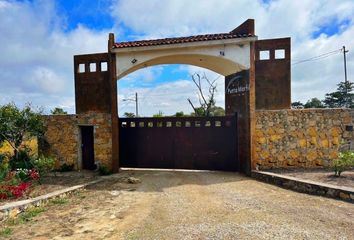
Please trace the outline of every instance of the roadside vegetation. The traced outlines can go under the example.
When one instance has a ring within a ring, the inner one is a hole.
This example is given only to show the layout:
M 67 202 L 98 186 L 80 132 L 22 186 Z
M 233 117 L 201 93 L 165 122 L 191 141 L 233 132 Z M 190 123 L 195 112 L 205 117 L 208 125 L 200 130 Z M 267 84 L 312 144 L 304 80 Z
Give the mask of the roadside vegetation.
M 342 173 L 342 172 L 354 169 L 354 151 L 350 150 L 345 150 L 347 151 L 340 152 L 339 155 L 338 159 L 334 160 L 333 164 L 333 168 L 335 176 L 340 177 Z
M 39 155 L 37 150 L 32 148 L 38 147 L 34 143 L 35 139 L 42 137 L 44 133 L 44 123 L 42 117 L 42 111 L 39 109 L 34 109 L 31 105 L 27 105 L 22 109 L 18 108 L 15 104 L 12 103 L 0 106 L 0 147 L 6 145 L 5 150 L 0 151 L 0 199 L 14 199 L 23 197 L 33 185 L 40 183 L 41 176 L 47 172 L 53 170 L 55 162 L 53 158 L 46 157 Z
M 349 108 L 354 108 L 354 83 L 349 81 L 345 82 L 340 82 L 337 86 L 337 90 L 333 92 L 325 94 L 325 99 L 321 100 L 317 98 L 312 98 L 309 100 L 304 104 L 302 102 L 298 101 L 292 103 L 292 108 L 296 109 L 311 108 L 344 108 L 342 107 Z

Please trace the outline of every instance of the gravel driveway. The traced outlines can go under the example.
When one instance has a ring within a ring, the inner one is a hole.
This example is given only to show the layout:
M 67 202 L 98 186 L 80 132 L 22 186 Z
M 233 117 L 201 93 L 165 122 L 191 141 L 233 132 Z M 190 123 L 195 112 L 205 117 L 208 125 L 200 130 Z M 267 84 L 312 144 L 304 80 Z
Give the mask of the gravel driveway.
M 341 201 L 297 193 L 259 182 L 236 173 L 212 172 L 125 171 L 116 177 L 90 187 L 85 191 L 71 197 L 67 203 L 49 206 L 47 211 L 36 217 L 30 222 L 12 227 L 14 232 L 9 239 L 322 239 L 354 239 L 354 205 Z M 128 185 L 126 176 L 133 176 L 140 179 L 141 183 Z

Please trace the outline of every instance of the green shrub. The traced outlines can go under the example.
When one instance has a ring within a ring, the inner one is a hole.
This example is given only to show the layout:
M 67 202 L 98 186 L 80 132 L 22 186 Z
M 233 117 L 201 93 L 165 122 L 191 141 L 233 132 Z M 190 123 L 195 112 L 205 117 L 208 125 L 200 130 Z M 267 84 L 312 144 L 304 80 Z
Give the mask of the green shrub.
M 0 182 L 2 182 L 7 175 L 10 170 L 9 167 L 8 161 L 8 157 L 4 154 L 0 154 Z
M 32 164 L 35 169 L 37 169 L 37 170 L 41 175 L 44 174 L 53 170 L 55 166 L 55 159 L 51 157 L 47 157 L 41 156 L 37 158 L 32 160 Z
M 0 182 L 2 182 L 6 176 L 7 176 L 8 172 L 7 170 L 0 170 Z
M 336 176 L 340 177 L 341 173 L 344 171 L 348 170 L 353 167 L 354 167 L 354 151 L 344 151 L 339 153 L 339 158 L 333 161 L 333 168 L 335 175 Z
M 17 176 L 19 180 L 24 181 L 28 181 L 29 179 L 29 171 L 28 169 L 24 169 L 20 168 L 16 170 L 16 176 Z
M 41 207 L 32 207 L 27 209 L 24 212 L 19 214 L 16 218 L 11 218 L 7 219 L 6 224 L 9 225 L 14 225 L 23 224 L 30 221 L 35 217 L 48 209 Z
M 32 169 L 33 167 L 32 161 L 31 163 L 32 158 L 30 155 L 30 150 L 26 148 L 22 149 L 20 149 L 15 155 L 11 156 L 9 162 L 10 162 L 10 166 L 12 170 L 21 169 Z
M 98 169 L 98 171 L 99 175 L 103 176 L 112 174 L 112 171 L 107 168 L 106 166 L 102 165 L 100 165 Z
M 13 234 L 13 229 L 6 227 L 1 230 L 0 231 L 0 236 L 7 237 Z
M 4 160 L 5 162 L 7 158 L 6 154 L 4 154 L 0 153 L 0 164 L 4 162 Z
M 58 170 L 60 172 L 66 172 L 73 171 L 74 167 L 74 164 L 69 164 L 65 163 L 63 164 L 62 164 Z

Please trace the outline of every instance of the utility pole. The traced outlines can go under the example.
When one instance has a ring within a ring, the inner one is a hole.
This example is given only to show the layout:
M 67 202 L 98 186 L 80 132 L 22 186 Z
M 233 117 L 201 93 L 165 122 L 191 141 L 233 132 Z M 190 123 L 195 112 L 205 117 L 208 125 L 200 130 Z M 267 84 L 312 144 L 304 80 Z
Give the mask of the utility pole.
M 344 65 L 345 79 L 345 83 L 347 83 L 347 74 L 346 59 L 346 54 L 347 52 L 348 54 L 349 50 L 347 50 L 346 51 L 345 46 L 343 46 L 343 49 L 342 49 L 344 57 Z
M 346 58 L 346 53 L 350 51 L 348 50 L 347 49 L 346 51 L 345 46 L 343 46 L 342 51 L 343 51 L 344 61 L 344 68 L 345 78 L 346 94 L 346 104 L 345 102 L 346 107 L 350 107 L 348 105 L 348 86 L 347 73 Z
M 138 94 L 136 91 L 135 96 L 136 110 L 136 117 L 138 117 Z
M 122 101 L 134 101 L 136 106 L 135 105 L 136 109 L 136 116 L 134 117 L 138 117 L 138 94 L 136 91 L 135 95 L 135 99 L 122 99 Z

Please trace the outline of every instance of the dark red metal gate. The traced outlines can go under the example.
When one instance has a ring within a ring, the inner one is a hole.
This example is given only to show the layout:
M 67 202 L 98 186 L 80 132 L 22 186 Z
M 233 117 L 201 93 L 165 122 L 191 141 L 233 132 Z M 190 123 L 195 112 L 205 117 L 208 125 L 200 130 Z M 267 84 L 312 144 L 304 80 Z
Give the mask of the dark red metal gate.
M 223 117 L 174 117 L 152 118 L 119 118 L 120 167 L 147 168 L 193 169 L 238 171 L 239 165 L 237 150 L 237 125 L 236 116 L 227 116 Z

